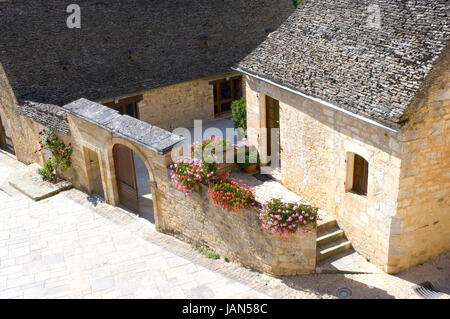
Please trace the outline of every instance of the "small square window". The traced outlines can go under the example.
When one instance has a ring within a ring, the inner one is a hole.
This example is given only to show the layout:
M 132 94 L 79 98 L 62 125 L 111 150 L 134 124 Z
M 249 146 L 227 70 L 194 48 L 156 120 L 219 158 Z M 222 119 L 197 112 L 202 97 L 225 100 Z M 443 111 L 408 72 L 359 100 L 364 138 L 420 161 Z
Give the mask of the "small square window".
M 119 114 L 124 115 L 128 115 L 135 118 L 139 118 L 138 110 L 138 106 L 137 103 L 142 100 L 142 96 L 135 96 L 137 97 L 126 98 L 118 101 L 117 103 L 115 102 L 104 103 L 104 105 L 114 109 L 115 110 L 119 112 Z
M 231 105 L 234 100 L 239 100 L 242 96 L 242 82 L 241 78 L 236 78 L 229 80 L 220 80 L 216 82 L 213 82 L 214 106 L 214 112 L 217 117 L 223 114 L 227 114 L 231 112 Z

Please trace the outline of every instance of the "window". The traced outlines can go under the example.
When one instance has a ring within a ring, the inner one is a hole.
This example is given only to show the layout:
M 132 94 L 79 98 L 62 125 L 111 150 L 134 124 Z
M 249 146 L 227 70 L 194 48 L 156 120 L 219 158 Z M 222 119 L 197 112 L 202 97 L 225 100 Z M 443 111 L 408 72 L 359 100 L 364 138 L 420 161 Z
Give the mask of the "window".
M 352 191 L 356 193 L 362 195 L 366 195 L 367 193 L 368 181 L 368 163 L 365 159 L 360 156 L 356 154 L 354 155 L 353 176 Z
M 118 111 L 121 115 L 125 114 L 135 118 L 139 118 L 137 103 L 142 100 L 142 96 L 136 96 L 138 97 L 133 97 L 120 100 L 116 103 L 114 102 L 104 103 L 104 105 L 114 109 Z
M 117 104 L 112 106 L 108 105 L 110 107 L 118 111 L 119 113 L 119 114 L 123 115 L 125 114 L 135 118 L 137 118 L 137 107 L 136 103 L 131 103 L 127 104 Z
M 214 87 L 214 112 L 216 116 L 232 112 L 231 111 L 231 105 L 233 101 L 241 98 L 243 94 L 242 91 L 242 85 L 241 78 L 235 78 L 228 80 L 222 80 L 215 82 L 211 83 Z

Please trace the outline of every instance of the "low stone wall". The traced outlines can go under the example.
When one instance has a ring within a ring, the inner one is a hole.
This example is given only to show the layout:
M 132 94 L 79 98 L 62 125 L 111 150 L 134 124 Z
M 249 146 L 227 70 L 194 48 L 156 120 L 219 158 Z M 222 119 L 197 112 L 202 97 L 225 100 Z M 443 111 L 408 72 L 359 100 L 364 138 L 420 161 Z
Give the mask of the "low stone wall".
M 316 232 L 301 233 L 289 238 L 282 237 L 262 228 L 257 209 L 242 210 L 237 213 L 229 212 L 212 203 L 208 195 L 208 188 L 202 185 L 191 195 L 186 195 L 170 185 L 157 189 L 163 192 L 158 192 L 158 231 L 172 235 L 192 244 L 211 248 L 224 257 L 248 267 L 274 276 L 304 274 L 314 272 L 316 263 Z

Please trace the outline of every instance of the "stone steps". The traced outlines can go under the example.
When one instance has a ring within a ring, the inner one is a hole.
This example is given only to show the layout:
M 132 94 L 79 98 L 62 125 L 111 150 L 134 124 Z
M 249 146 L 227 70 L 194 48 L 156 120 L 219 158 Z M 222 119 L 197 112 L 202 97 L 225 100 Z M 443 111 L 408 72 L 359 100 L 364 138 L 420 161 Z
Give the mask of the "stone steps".
M 317 262 L 323 261 L 347 250 L 351 248 L 351 242 L 346 238 L 345 234 L 339 227 L 335 219 L 327 219 L 318 225 L 317 230 L 318 236 L 316 241 L 317 247 Z
M 333 245 L 329 247 L 319 250 L 321 249 L 318 250 L 317 257 L 318 262 L 319 262 L 332 257 L 342 252 L 351 248 L 351 242 L 347 240 L 343 240 L 342 242 L 337 243 L 333 242 Z
M 339 239 L 344 237 L 345 235 L 343 231 L 337 227 L 334 227 L 329 230 L 331 231 L 327 233 L 318 237 L 317 240 L 317 246 L 322 246 L 329 243 L 333 242 Z
M 324 233 L 325 232 L 329 229 L 333 227 L 337 227 L 337 223 L 335 219 L 328 219 L 325 221 L 319 222 L 317 227 L 317 231 L 319 235 Z
M 2 191 L 11 197 L 20 197 L 24 195 L 18 190 L 11 185 L 10 184 L 8 180 L 1 185 L 0 186 L 0 190 Z

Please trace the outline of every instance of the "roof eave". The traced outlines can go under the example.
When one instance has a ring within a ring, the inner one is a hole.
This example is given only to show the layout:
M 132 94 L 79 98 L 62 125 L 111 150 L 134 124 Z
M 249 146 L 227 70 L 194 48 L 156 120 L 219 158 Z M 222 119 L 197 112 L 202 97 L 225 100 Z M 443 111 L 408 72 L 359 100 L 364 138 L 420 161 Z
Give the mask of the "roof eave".
M 379 127 L 383 129 L 397 134 L 401 132 L 399 129 L 387 126 L 374 120 L 352 112 L 344 109 L 340 107 L 328 102 L 315 97 L 310 96 L 303 93 L 270 80 L 257 75 L 251 73 L 242 69 L 238 66 L 236 67 L 232 67 L 232 70 L 247 75 L 251 77 L 267 83 L 279 88 L 308 99 L 312 101 L 317 102 L 327 107 L 345 114 L 362 121 L 375 126 Z

